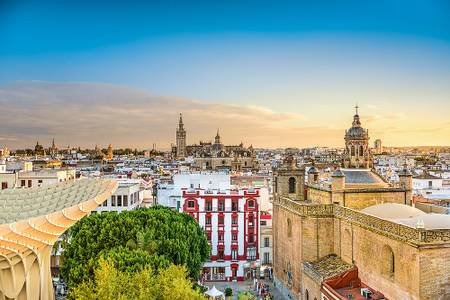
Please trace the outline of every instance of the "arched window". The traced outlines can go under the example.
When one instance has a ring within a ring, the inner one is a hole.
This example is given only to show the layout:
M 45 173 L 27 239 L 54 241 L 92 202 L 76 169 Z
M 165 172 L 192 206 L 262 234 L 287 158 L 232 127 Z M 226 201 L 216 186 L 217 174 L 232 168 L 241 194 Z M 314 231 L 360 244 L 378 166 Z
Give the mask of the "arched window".
M 288 218 L 287 221 L 287 233 L 288 237 L 292 237 L 292 224 L 291 219 Z
M 383 248 L 383 269 L 382 271 L 384 275 L 390 278 L 393 278 L 395 273 L 395 258 L 394 253 L 392 249 L 389 245 L 385 245 Z
M 289 180 L 289 193 L 295 193 L 296 191 L 296 179 L 294 177 L 290 177 Z
M 363 145 L 360 145 L 359 155 L 362 156 L 364 155 L 364 149 Z
M 305 290 L 305 299 L 308 300 L 309 300 L 309 294 L 308 290 Z
M 351 148 L 351 156 L 355 156 L 355 146 L 352 145 Z

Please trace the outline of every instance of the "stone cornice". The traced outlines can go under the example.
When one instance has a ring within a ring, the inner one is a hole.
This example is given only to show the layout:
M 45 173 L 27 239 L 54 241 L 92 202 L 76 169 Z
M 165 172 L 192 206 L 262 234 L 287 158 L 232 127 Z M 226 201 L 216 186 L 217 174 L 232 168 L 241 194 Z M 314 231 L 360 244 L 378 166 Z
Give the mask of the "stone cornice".
M 280 197 L 274 201 L 274 205 L 279 206 L 302 217 L 332 217 L 347 221 L 352 224 L 371 231 L 388 237 L 397 240 L 404 242 L 416 247 L 450 246 L 450 229 L 442 229 L 428 230 L 415 228 L 402 224 L 386 220 L 335 204 L 314 204 L 303 201 L 294 201 L 288 198 Z

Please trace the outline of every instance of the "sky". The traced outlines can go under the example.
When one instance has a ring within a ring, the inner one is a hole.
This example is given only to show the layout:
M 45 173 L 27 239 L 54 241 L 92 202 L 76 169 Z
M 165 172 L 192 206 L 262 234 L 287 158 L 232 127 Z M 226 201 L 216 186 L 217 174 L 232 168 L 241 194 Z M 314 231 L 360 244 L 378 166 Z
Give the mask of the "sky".
M 0 136 L 0 147 L 16 148 L 33 146 L 37 141 L 48 146 L 54 137 L 59 146 L 102 146 L 150 148 L 155 142 L 159 148 L 167 148 L 173 143 L 179 113 L 183 113 L 189 143 L 213 139 L 218 127 L 224 143 L 271 147 L 343 146 L 344 130 L 351 125 L 355 104 L 359 104 L 362 124 L 370 130 L 371 142 L 380 137 L 386 146 L 432 145 L 450 145 L 450 1 L 440 1 L 140 1 L 19 1 L 0 0 Z

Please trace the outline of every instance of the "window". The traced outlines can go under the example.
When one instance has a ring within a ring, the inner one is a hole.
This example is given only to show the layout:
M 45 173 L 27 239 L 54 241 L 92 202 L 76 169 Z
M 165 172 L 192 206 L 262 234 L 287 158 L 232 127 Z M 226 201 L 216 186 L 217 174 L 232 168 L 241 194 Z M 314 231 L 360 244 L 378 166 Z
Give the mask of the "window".
M 207 241 L 209 241 L 210 243 L 211 239 L 211 232 L 209 231 L 207 232 L 206 233 Z
M 235 233 L 232 234 L 232 239 L 233 241 L 237 241 L 238 237 L 237 239 L 237 234 Z
M 219 260 L 223 260 L 224 258 L 224 252 L 221 248 L 219 251 L 218 249 L 218 258 Z
M 206 201 L 205 204 L 205 208 L 207 212 L 208 210 L 208 212 L 212 210 L 212 205 L 211 201 Z
M 232 217 L 232 225 L 237 225 L 238 223 L 238 218 L 236 217 Z
M 392 249 L 389 245 L 385 245 L 383 248 L 383 261 L 384 263 L 382 273 L 386 276 L 392 279 L 394 278 L 395 270 L 395 260 L 394 253 Z
M 117 206 L 120 207 L 122 206 L 122 195 L 118 195 L 117 198 Z
M 218 210 L 220 211 L 224 211 L 224 201 L 223 200 L 219 200 L 218 205 Z
M 238 210 L 238 202 L 236 201 L 232 201 L 232 210 L 233 212 L 237 212 Z
M 236 249 L 232 249 L 231 252 L 232 261 L 233 260 L 237 260 L 237 250 Z
M 104 207 L 108 205 L 108 199 L 107 199 L 103 202 L 102 206 L 104 206 Z
M 256 260 L 256 248 L 254 247 L 248 247 L 247 250 L 247 260 Z
M 194 208 L 195 206 L 195 202 L 193 200 L 189 200 L 187 204 L 188 208 Z
M 130 202 L 133 206 L 134 203 L 134 193 L 130 195 Z
M 218 235 L 218 239 L 219 241 L 223 241 L 224 239 L 223 233 L 219 233 Z
M 294 177 L 290 177 L 289 180 L 289 193 L 296 193 L 296 179 Z
M 352 145 L 351 148 L 351 156 L 355 156 L 355 146 Z
M 254 240 L 254 235 L 252 234 L 251 233 L 248 237 L 248 243 L 254 243 L 255 239 Z
M 207 225 L 211 225 L 211 216 L 206 216 L 205 223 Z
M 305 299 L 308 300 L 309 300 L 309 293 L 307 289 L 305 292 Z
M 8 183 L 6 182 L 2 182 L 1 186 L 3 191 L 3 189 L 6 189 L 8 188 Z
M 254 208 L 255 205 L 254 200 L 249 200 L 248 203 L 249 208 Z
M 116 205 L 116 197 L 117 196 L 113 195 L 111 197 L 111 206 L 115 207 Z
M 432 181 L 429 181 L 428 184 L 428 188 L 432 188 Z
M 28 180 L 28 187 L 31 188 L 32 186 L 32 180 Z
M 250 226 L 254 226 L 253 225 L 254 218 L 253 215 L 249 215 L 248 220 Z
M 360 148 L 359 155 L 362 156 L 364 155 L 364 149 L 363 145 L 360 145 Z
M 26 185 L 26 180 L 21 180 L 21 187 L 25 187 Z
M 38 180 L 38 183 L 41 184 L 43 183 L 43 180 Z
M 263 264 L 270 264 L 270 254 L 267 252 L 266 251 L 263 255 Z
M 270 238 L 269 237 L 265 237 L 264 240 L 264 247 L 270 247 Z
M 123 206 L 128 206 L 128 196 L 127 195 L 123 195 Z
M 288 237 L 292 237 L 292 223 L 290 219 L 288 217 L 287 222 L 287 235 Z
M 260 223 L 261 226 L 266 226 L 267 225 L 267 221 L 263 220 L 261 220 Z
M 224 216 L 219 215 L 218 218 L 218 223 L 219 225 L 223 225 L 224 223 Z

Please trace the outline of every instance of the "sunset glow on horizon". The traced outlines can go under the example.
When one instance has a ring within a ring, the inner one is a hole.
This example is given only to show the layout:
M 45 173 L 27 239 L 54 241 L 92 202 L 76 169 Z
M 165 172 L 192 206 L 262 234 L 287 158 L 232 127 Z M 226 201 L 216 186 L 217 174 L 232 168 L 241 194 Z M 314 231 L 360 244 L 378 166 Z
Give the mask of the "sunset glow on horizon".
M 173 143 L 178 113 L 184 113 L 188 144 L 213 138 L 218 127 L 226 144 L 251 144 L 255 147 L 297 147 L 320 146 L 342 147 L 344 132 L 351 124 L 355 104 L 359 104 L 362 125 L 370 131 L 371 143 L 379 137 L 385 146 L 450 146 L 450 5 L 444 1 L 429 1 L 365 4 L 356 1 L 346 5 L 330 4 L 324 2 L 313 4 L 292 2 L 280 5 L 256 2 L 232 2 L 227 4 L 200 2 L 188 5 L 182 2 L 169 4 L 156 3 L 131 5 L 113 1 L 107 5 L 103 2 L 64 4 L 52 1 L 20 3 L 6 1 L 0 8 L 0 116 L 5 125 L 0 127 L 0 145 L 11 148 L 32 147 L 35 143 L 50 144 L 53 137 L 61 147 L 68 145 L 93 148 L 97 144 L 107 146 L 110 142 L 116 147 L 150 148 L 155 143 L 166 150 Z

